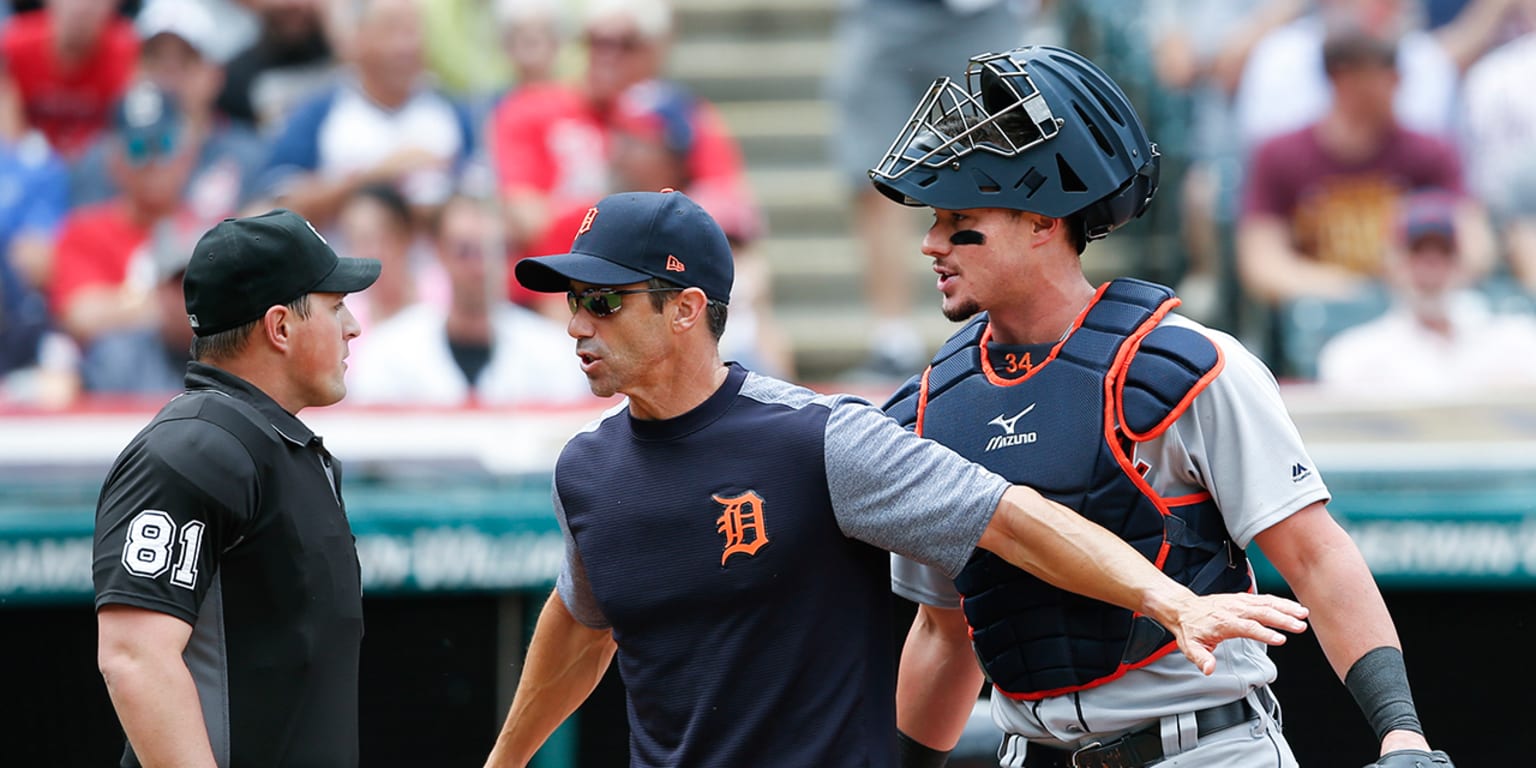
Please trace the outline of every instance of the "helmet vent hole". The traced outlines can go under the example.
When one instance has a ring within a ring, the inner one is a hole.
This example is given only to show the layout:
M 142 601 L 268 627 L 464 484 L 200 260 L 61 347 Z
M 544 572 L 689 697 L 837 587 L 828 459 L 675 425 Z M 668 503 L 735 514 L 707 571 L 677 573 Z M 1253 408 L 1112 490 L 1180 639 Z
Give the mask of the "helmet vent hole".
M 1085 113 L 1080 104 L 1074 102 L 1073 107 L 1079 117 L 1088 128 L 1096 143 L 1105 154 L 1111 157 L 1115 157 L 1117 153 L 1098 125 Z
M 1062 156 L 1057 153 L 1056 159 L 1061 187 L 1064 192 L 1075 192 L 1079 193 L 1087 191 L 1087 186 Z
M 1121 112 L 1113 104 L 1112 100 L 1105 94 L 1100 85 L 1089 79 L 1082 79 L 1082 83 L 1093 96 L 1107 116 L 1118 125 L 1123 127 L 1127 124 Z
M 1043 186 L 1048 179 L 1042 174 L 1032 167 L 1031 167 L 1026 175 L 1021 178 L 1014 188 L 1026 187 L 1028 191 L 1027 197 L 1033 197 L 1036 192 Z
M 1001 192 L 1002 188 L 1001 184 L 987 174 L 979 170 L 973 169 L 971 172 L 973 181 L 978 191 L 985 194 L 995 194 Z

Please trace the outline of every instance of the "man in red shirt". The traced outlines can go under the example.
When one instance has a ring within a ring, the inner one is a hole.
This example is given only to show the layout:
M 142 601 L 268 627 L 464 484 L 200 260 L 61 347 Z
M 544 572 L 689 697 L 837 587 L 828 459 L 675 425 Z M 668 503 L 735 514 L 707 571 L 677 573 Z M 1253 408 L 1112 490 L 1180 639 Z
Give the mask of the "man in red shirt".
M 1323 65 L 1335 92 L 1329 112 L 1320 121 L 1261 143 L 1250 161 L 1237 237 L 1237 263 L 1245 292 L 1251 297 L 1278 306 L 1300 298 L 1349 299 L 1383 275 L 1382 258 L 1388 246 L 1398 199 L 1405 193 L 1429 188 L 1463 192 L 1461 165 L 1454 147 L 1438 139 L 1403 127 L 1394 114 L 1393 99 L 1399 83 L 1395 41 L 1349 27 L 1331 31 L 1323 46 Z M 1477 207 L 1467 200 L 1465 217 L 1479 218 Z M 1479 270 L 1487 263 L 1479 252 Z
M 137 58 L 138 42 L 129 21 L 115 15 L 116 0 L 47 0 L 43 9 L 15 16 L 0 34 L 0 59 L 20 90 L 28 122 L 44 133 L 56 150 L 71 160 L 106 126 L 111 107 L 125 91 Z
M 183 125 L 173 98 L 150 83 L 140 83 L 131 88 L 115 111 L 115 141 L 109 152 L 108 169 L 123 195 L 111 201 L 76 209 L 64 220 L 57 243 L 49 299 L 57 324 L 79 344 L 84 354 L 81 372 L 87 389 L 93 388 L 93 351 L 102 340 L 123 333 L 139 333 L 160 321 L 153 295 L 158 279 L 166 272 L 167 260 L 190 251 L 186 241 L 178 235 L 178 214 L 182 212 L 181 193 L 196 157 L 179 138 Z

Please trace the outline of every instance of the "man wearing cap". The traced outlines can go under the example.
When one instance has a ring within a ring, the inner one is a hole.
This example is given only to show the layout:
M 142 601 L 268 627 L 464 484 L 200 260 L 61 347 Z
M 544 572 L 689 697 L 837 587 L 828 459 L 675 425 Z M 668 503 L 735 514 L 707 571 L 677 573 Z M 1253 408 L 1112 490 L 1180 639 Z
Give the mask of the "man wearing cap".
M 226 76 L 219 52 L 219 18 L 205 0 L 147 0 L 133 23 L 140 42 L 134 73 L 135 80 L 151 82 L 176 102 L 179 123 L 172 148 L 178 153 L 190 155 L 190 168 L 179 191 L 184 204 L 185 236 L 180 250 L 185 253 L 197 236 L 222 218 L 236 214 L 255 197 L 269 148 L 253 130 L 218 114 L 214 103 Z M 105 135 L 71 166 L 71 205 L 78 206 L 103 201 L 119 195 L 119 185 L 109 172 L 109 158 L 115 137 Z
M 1392 307 L 1382 316 L 1346 330 L 1323 345 L 1318 358 L 1318 382 L 1331 391 L 1372 398 L 1395 397 L 1410 399 L 1452 398 L 1503 391 L 1513 393 L 1536 385 L 1536 321 L 1524 314 L 1495 314 L 1487 297 L 1470 288 L 1476 277 L 1464 254 L 1457 219 L 1458 197 L 1442 189 L 1412 193 L 1400 206 L 1396 236 L 1385 257 L 1386 281 L 1393 293 Z
M 51 276 L 47 285 L 50 308 L 58 324 L 83 351 L 82 377 L 86 390 L 97 390 L 104 381 L 122 379 L 95 351 L 100 343 L 115 336 L 137 334 L 157 323 L 152 292 L 157 281 L 155 252 L 176 232 L 175 223 L 182 209 L 180 191 L 193 161 L 179 141 L 183 125 L 175 97 L 150 83 L 140 82 L 130 89 L 114 111 L 114 128 L 107 153 L 107 171 L 123 192 L 111 200 L 73 209 L 63 221 L 55 248 Z M 194 238 L 187 237 L 176 246 L 184 253 Z
M 195 337 L 185 387 L 121 453 L 104 482 L 98 504 L 93 569 L 99 632 L 99 665 L 128 741 L 121 765 L 301 765 L 354 766 L 358 764 L 358 660 L 363 627 L 359 564 L 340 493 L 341 466 L 296 415 L 302 408 L 328 406 L 343 398 L 346 348 L 360 330 L 342 300 L 376 280 L 381 265 L 375 260 L 340 259 L 303 218 L 283 209 L 259 216 L 224 220 L 197 242 L 184 279 L 185 306 Z
M 978 544 L 1052 581 L 1151 615 L 1175 632 L 1190 659 L 1209 674 L 1216 642 L 1239 635 L 1278 644 L 1284 637 L 1263 625 L 1299 631 L 1305 611 L 1291 602 L 1256 594 L 1199 598 L 1163 577 L 1130 547 L 1070 511 L 902 429 L 867 403 L 848 396 L 825 396 L 722 362 L 716 346 L 726 320 L 734 269 L 725 236 L 708 214 L 681 192 L 612 194 L 590 210 L 569 253 L 522 260 L 516 278 L 534 291 L 566 292 L 573 313 L 568 328 L 593 393 L 630 398 L 568 442 L 554 470 L 554 505 L 567 542 L 565 562 L 538 624 L 510 713 L 487 766 L 521 766 L 592 690 L 616 654 L 628 693 L 631 765 L 895 765 L 896 739 L 887 549 L 957 572 Z

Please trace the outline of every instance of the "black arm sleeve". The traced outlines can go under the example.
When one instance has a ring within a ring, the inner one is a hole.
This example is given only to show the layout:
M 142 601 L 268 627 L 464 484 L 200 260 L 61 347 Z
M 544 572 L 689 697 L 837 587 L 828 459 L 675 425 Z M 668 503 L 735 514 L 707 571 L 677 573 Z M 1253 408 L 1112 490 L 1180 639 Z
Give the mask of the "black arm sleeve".
M 1352 665 L 1345 677 L 1345 683 L 1375 732 L 1378 742 L 1390 731 L 1402 729 L 1424 734 L 1414 706 L 1401 651 L 1388 645 L 1369 651 Z

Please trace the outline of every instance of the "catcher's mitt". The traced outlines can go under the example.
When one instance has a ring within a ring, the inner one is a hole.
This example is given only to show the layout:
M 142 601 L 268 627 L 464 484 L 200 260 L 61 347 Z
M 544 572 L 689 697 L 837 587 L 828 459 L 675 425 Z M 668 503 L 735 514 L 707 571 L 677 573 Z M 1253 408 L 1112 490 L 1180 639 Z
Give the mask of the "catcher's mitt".
M 1363 768 L 1454 768 L 1453 763 L 1445 752 L 1440 750 L 1430 751 L 1411 749 L 1389 751 L 1377 760 Z

